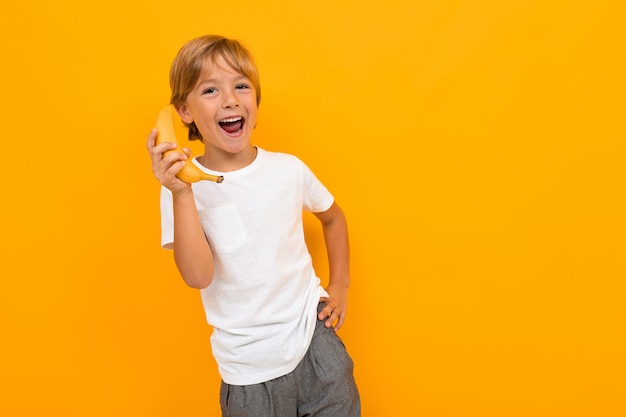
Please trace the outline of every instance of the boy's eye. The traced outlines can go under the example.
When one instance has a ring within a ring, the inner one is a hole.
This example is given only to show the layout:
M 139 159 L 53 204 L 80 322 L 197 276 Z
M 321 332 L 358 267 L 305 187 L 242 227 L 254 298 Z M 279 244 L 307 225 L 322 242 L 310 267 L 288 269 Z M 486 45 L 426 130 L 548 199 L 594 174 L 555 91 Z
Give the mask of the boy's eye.
M 237 84 L 236 87 L 236 89 L 247 89 L 250 87 L 246 84 Z
M 217 90 L 214 88 L 208 88 L 203 91 L 203 94 L 211 94 L 215 92 Z

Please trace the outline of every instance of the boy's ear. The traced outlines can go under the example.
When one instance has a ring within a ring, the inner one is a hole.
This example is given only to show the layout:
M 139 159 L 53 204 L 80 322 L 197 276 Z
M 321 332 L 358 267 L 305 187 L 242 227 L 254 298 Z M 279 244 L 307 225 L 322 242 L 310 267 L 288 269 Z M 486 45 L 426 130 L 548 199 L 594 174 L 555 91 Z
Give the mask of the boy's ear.
M 175 109 L 182 121 L 188 124 L 190 124 L 193 122 L 193 118 L 189 111 L 189 110 L 186 104 L 183 104 L 179 106 L 175 106 Z

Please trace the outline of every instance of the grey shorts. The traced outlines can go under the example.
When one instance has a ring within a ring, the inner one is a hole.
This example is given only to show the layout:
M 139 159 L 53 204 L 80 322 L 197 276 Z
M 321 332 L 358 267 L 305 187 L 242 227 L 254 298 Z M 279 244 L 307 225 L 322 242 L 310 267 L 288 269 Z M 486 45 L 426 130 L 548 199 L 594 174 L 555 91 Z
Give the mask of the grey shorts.
M 222 417 L 356 417 L 361 415 L 360 399 L 353 373 L 353 362 L 347 352 L 343 343 L 334 330 L 326 328 L 323 321 L 318 320 L 311 344 L 305 356 L 294 371 L 284 376 L 263 383 L 243 386 L 230 385 L 222 382 L 220 394 Z M 318 313 L 324 305 L 320 304 Z

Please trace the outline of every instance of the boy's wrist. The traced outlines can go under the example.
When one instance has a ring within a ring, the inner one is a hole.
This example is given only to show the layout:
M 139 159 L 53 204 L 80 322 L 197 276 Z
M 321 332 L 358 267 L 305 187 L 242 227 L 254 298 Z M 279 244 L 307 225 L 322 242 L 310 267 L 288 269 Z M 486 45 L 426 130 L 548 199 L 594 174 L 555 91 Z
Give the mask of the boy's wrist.
M 189 186 L 176 191 L 172 191 L 172 198 L 175 199 L 183 199 L 189 196 L 193 196 L 193 193 L 191 187 Z
M 348 289 L 350 285 L 350 281 L 349 277 L 335 278 L 337 277 L 330 277 L 329 282 L 329 286 Z

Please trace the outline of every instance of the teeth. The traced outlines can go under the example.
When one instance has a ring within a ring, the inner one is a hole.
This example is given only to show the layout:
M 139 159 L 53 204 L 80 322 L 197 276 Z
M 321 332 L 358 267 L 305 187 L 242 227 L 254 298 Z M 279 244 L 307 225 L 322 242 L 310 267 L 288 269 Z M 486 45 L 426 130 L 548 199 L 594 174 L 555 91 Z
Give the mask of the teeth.
M 228 118 L 220 120 L 220 123 L 229 123 L 236 122 L 242 120 L 242 117 L 234 117 L 232 118 Z

